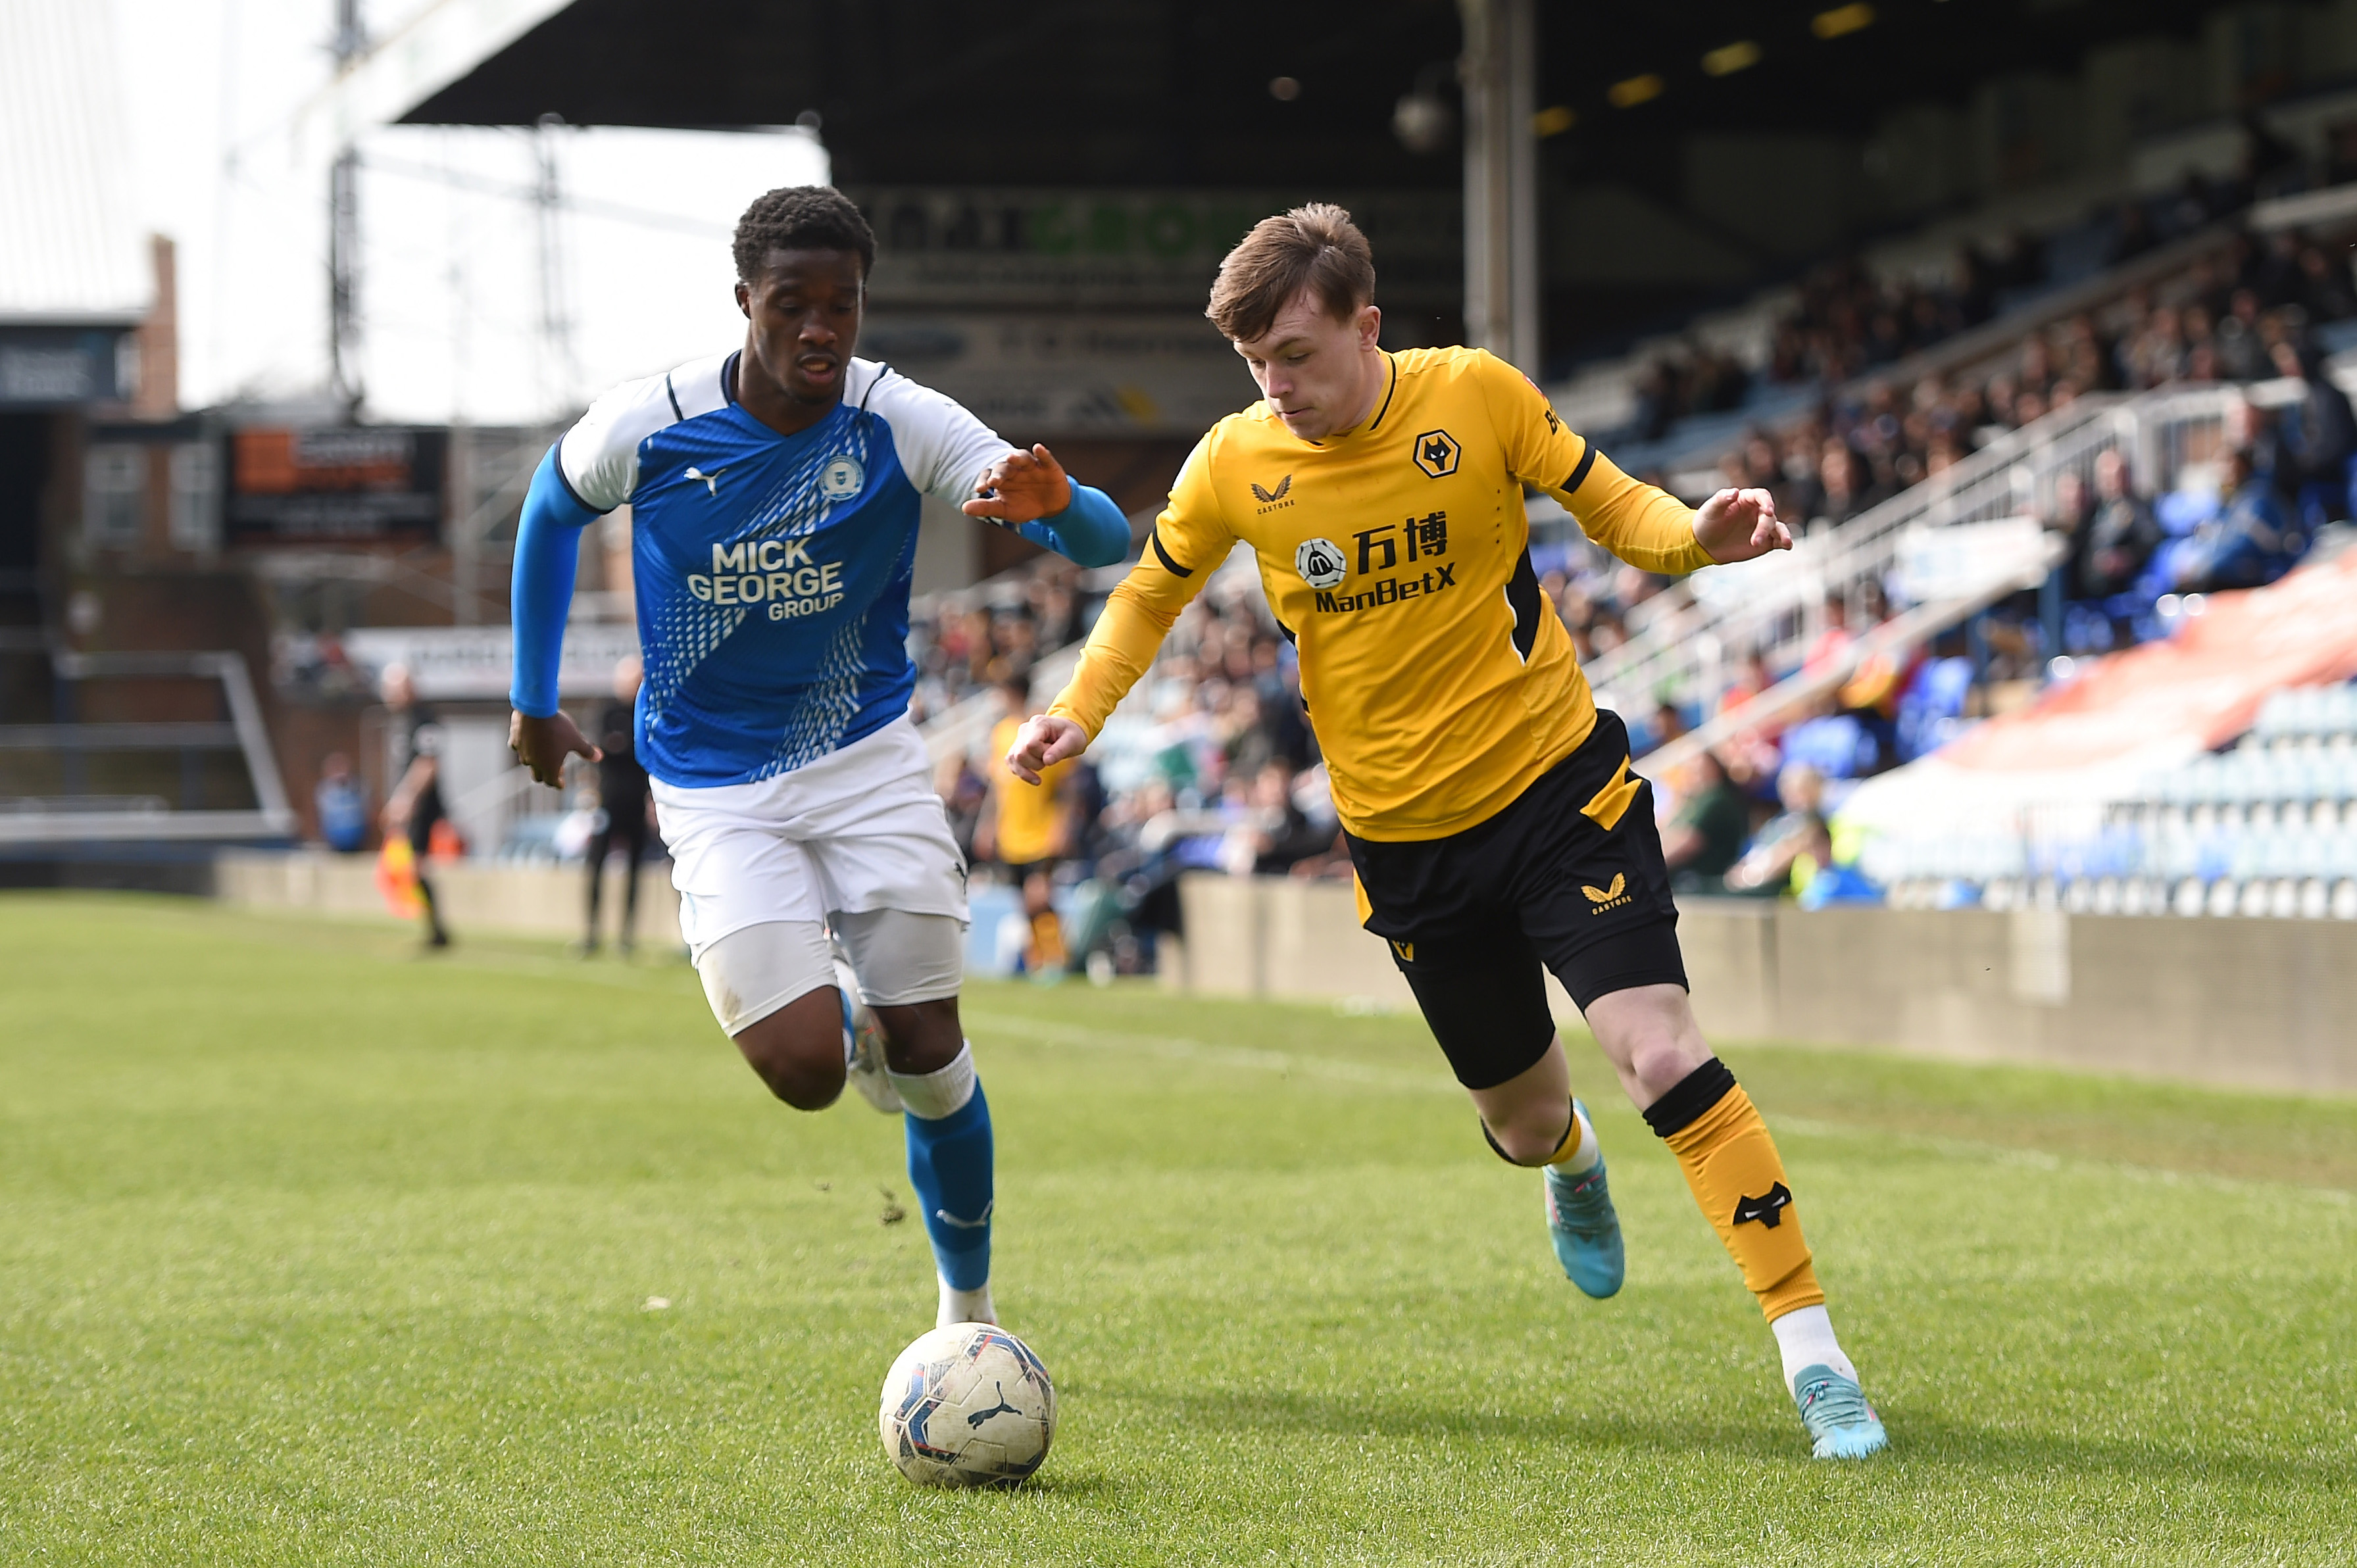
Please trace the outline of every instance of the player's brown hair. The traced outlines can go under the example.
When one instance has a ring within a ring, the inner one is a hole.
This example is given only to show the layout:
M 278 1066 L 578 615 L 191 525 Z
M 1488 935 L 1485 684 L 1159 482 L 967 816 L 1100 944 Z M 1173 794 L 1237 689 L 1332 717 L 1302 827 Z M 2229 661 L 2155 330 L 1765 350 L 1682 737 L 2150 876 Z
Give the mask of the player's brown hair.
M 1222 334 L 1234 341 L 1248 341 L 1265 335 L 1280 311 L 1307 286 L 1333 317 L 1344 321 L 1372 299 L 1376 281 L 1371 247 L 1346 210 L 1331 203 L 1311 203 L 1259 221 L 1222 261 L 1212 287 L 1206 315 Z

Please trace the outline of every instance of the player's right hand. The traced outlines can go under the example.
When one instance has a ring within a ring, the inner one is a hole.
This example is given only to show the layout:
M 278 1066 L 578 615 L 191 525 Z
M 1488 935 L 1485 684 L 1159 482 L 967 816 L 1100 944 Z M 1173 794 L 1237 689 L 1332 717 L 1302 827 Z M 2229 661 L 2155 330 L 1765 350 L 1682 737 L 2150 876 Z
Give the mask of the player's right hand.
M 1024 723 L 1004 761 L 1010 773 L 1028 784 L 1039 785 L 1044 769 L 1081 754 L 1090 742 L 1086 730 L 1076 721 L 1057 714 L 1040 714 Z
M 514 712 L 511 715 L 509 746 L 522 765 L 528 768 L 535 783 L 559 788 L 567 757 L 577 755 L 593 761 L 602 760 L 602 751 L 586 739 L 569 716 L 561 710 L 543 718 Z

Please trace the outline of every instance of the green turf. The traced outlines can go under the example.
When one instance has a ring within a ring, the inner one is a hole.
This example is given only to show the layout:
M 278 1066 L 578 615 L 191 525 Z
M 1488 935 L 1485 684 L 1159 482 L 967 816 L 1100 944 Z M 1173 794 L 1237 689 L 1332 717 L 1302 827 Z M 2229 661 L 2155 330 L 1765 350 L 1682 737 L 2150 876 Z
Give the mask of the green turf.
M 896 1351 L 931 1322 L 930 1261 L 915 1222 L 882 1223 L 887 1190 L 905 1198 L 898 1126 L 855 1102 L 803 1117 L 770 1103 L 714 1029 L 684 966 L 567 961 L 553 946 L 481 941 L 425 961 L 392 928 L 264 918 L 170 901 L 12 895 L 0 914 L 0 1562 L 325 1563 L 2316 1563 L 2352 1555 L 2357 1107 L 1773 1047 L 1726 1051 L 1779 1128 L 1840 1326 L 1891 1427 L 1895 1451 L 1860 1466 L 1811 1464 L 1758 1316 L 1662 1152 L 1580 1045 L 1574 1064 L 1607 1143 L 1631 1242 L 1630 1285 L 1608 1305 L 1578 1299 L 1552 1264 L 1533 1179 L 1496 1164 L 1416 1020 L 1170 999 L 1150 989 L 976 985 L 967 1003 L 1000 1133 L 999 1304 L 1060 1380 L 1063 1430 L 1037 1484 L 1011 1496 L 919 1492 L 888 1469 L 874 1434 L 877 1382 Z

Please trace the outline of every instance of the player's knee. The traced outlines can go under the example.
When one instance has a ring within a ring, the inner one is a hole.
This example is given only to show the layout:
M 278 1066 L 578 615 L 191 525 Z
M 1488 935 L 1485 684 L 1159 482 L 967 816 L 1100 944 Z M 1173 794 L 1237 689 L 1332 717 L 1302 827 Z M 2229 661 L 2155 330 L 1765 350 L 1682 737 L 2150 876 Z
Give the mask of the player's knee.
M 888 1063 L 894 1072 L 919 1074 L 935 1071 L 955 1058 L 964 1043 L 955 996 L 899 1005 L 879 1005 L 873 1009 L 885 1034 Z
M 831 988 L 820 991 L 751 1025 L 733 1038 L 748 1063 L 776 1097 L 797 1110 L 816 1111 L 831 1105 L 841 1094 L 846 1079 L 839 1004 Z
M 1526 1166 L 1543 1166 L 1563 1145 L 1565 1139 L 1564 1117 L 1558 1111 L 1550 1123 L 1539 1116 L 1505 1118 L 1494 1122 L 1485 1118 L 1484 1126 L 1492 1147 L 1511 1164 Z

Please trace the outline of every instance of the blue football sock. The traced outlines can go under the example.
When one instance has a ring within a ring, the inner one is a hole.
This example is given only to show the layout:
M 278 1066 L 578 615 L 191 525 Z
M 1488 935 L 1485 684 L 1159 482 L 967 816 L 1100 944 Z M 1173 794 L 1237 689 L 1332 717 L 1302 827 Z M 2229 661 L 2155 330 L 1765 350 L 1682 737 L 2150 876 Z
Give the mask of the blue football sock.
M 977 1081 L 967 1102 L 946 1117 L 931 1121 L 910 1113 L 905 1119 L 909 1175 L 942 1276 L 953 1289 L 968 1291 L 981 1289 L 989 1281 L 991 1219 L 994 1203 L 993 1137 L 986 1099 Z

